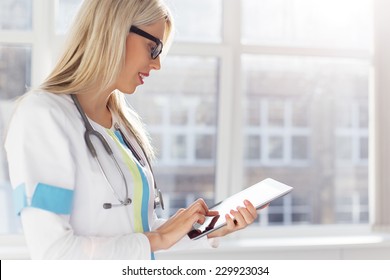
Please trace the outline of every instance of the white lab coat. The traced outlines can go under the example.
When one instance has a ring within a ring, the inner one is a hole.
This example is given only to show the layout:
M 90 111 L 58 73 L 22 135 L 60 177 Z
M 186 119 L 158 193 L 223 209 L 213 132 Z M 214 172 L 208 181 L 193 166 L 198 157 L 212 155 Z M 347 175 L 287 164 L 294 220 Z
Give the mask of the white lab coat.
M 91 155 L 84 141 L 85 126 L 70 96 L 64 94 L 58 95 L 42 92 L 33 92 L 26 95 L 18 105 L 11 122 L 5 144 L 8 159 L 11 182 L 14 189 L 16 210 L 20 214 L 26 241 L 33 259 L 151 259 L 150 242 L 142 232 L 155 229 L 164 222 L 156 216 L 154 209 L 154 196 L 153 177 L 148 167 L 141 167 L 127 147 L 118 144 L 118 140 L 111 131 L 90 120 L 93 127 L 103 135 L 111 147 L 118 162 L 126 177 L 128 184 L 129 197 L 133 199 L 133 203 L 127 206 L 114 207 L 108 210 L 101 207 L 105 203 L 118 203 L 102 174 L 95 159 Z M 92 136 L 94 145 L 105 170 L 119 197 L 125 199 L 125 188 L 123 180 L 101 144 Z M 185 237 L 175 246 L 191 248 L 211 247 L 206 237 L 196 242 Z M 141 150 L 134 138 L 122 129 L 136 150 Z M 129 170 L 129 164 L 133 165 L 133 170 Z M 113 120 L 117 123 L 117 119 L 113 114 Z

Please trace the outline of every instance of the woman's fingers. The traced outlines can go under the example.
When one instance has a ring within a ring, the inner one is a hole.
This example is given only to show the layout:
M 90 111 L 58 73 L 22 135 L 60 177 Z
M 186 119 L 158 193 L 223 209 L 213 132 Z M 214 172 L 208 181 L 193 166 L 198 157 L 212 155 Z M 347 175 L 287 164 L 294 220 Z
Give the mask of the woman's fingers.
M 245 199 L 244 203 L 246 207 L 247 208 L 241 207 L 236 208 L 243 217 L 246 223 L 249 224 L 253 223 L 254 221 L 257 217 L 257 213 L 256 209 L 250 201 L 246 200 Z
M 225 217 L 226 223 L 226 227 L 228 231 L 229 232 L 235 231 L 234 230 L 236 226 L 235 221 L 236 220 L 233 220 L 231 216 L 228 214 L 226 214 Z
M 187 208 L 190 213 L 203 213 L 205 216 L 208 211 L 209 211 L 207 206 L 203 199 L 199 199 L 194 202 Z
M 257 211 L 254 205 L 248 200 L 244 200 L 244 204 L 245 206 L 252 215 L 257 216 Z
M 237 207 L 237 210 L 231 210 L 229 215 L 226 216 L 227 225 L 230 230 L 237 230 L 242 229 L 249 225 L 253 223 L 257 217 L 257 213 L 256 209 L 250 201 L 246 200 L 245 199 L 244 204 L 247 207 L 243 207 L 241 206 Z
M 188 207 L 188 213 L 189 215 L 193 215 L 200 214 L 200 216 L 197 216 L 198 218 L 197 222 L 201 224 L 205 221 L 207 215 L 208 216 L 215 216 L 219 215 L 219 212 L 217 211 L 209 211 L 209 209 L 207 205 L 204 201 L 203 199 L 198 199 Z
M 206 214 L 206 216 L 215 216 L 219 215 L 219 212 L 217 211 L 212 210 L 214 211 L 208 211 Z
M 230 212 L 234 219 L 235 223 L 235 228 L 236 230 L 244 228 L 249 224 L 245 219 L 243 213 L 246 211 L 245 208 L 241 207 L 238 207 L 238 211 L 234 210 L 230 210 L 232 211 Z M 245 215 L 247 215 L 246 213 Z
M 203 224 L 206 218 L 206 216 L 214 216 L 218 214 L 218 212 L 216 211 L 209 211 L 207 206 L 203 199 L 199 199 L 194 202 L 186 209 L 181 209 L 173 216 L 178 220 L 177 224 L 184 228 L 189 227 L 191 228 L 194 223 L 196 222 L 202 224 Z
M 179 209 L 174 215 L 158 228 L 154 232 L 146 233 L 151 243 L 153 250 L 165 249 L 169 248 L 189 232 L 191 231 L 192 227 L 195 222 L 202 224 L 205 222 L 206 216 L 216 216 L 218 212 L 213 211 L 209 211 L 207 206 L 203 199 L 199 199 L 191 204 L 188 208 L 184 209 Z
M 187 208 L 178 210 L 175 215 L 159 228 L 156 231 L 159 237 L 155 244 L 154 248 L 168 248 L 177 242 L 181 238 L 193 229 L 193 224 L 195 223 L 204 224 L 207 216 L 218 216 L 218 211 L 210 211 L 203 199 L 198 199 Z M 233 210 L 225 216 L 226 220 L 227 226 L 220 229 L 209 235 L 211 237 L 223 236 L 230 233 L 244 228 L 253 222 L 257 217 L 257 213 L 256 209 L 250 201 L 246 200 L 244 202 L 244 207 L 237 207 L 237 210 Z
M 253 223 L 256 219 L 258 215 L 257 210 L 254 206 L 249 200 L 245 200 L 244 203 L 245 207 L 237 207 L 237 210 L 231 210 L 229 214 L 225 214 L 226 226 L 219 229 L 207 235 L 210 238 L 219 237 L 224 236 L 231 233 L 244 228 Z M 261 208 L 261 209 L 268 206 L 268 204 Z

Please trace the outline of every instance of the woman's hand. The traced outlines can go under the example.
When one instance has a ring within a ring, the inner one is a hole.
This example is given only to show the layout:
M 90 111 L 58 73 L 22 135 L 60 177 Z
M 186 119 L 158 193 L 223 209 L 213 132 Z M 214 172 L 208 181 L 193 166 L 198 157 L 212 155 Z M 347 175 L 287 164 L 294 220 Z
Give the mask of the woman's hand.
M 226 219 L 227 225 L 207 235 L 209 237 L 207 238 L 221 237 L 236 231 L 244 228 L 251 224 L 256 220 L 257 216 L 257 210 L 250 201 L 246 200 L 244 202 L 245 207 L 240 207 L 242 206 L 237 207 L 237 210 L 231 210 L 230 213 L 233 217 L 233 218 L 227 213 L 225 217 Z M 262 209 L 268 206 L 268 204 L 261 208 Z
M 146 232 L 145 234 L 148 238 L 153 252 L 158 250 L 167 249 L 174 245 L 177 242 L 191 230 L 194 223 L 203 224 L 205 220 L 205 216 L 214 216 L 218 214 L 216 211 L 209 211 L 207 206 L 203 199 L 198 199 L 187 208 L 178 210 L 175 215 L 170 218 L 166 222 L 153 232 Z

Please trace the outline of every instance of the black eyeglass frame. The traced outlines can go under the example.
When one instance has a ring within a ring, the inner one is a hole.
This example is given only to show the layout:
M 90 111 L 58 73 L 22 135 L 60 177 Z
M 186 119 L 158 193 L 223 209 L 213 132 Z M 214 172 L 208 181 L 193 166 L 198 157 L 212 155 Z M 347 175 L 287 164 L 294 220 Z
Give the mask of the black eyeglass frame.
M 163 48 L 163 44 L 161 40 L 146 32 L 140 29 L 135 26 L 131 26 L 129 31 L 148 39 L 156 43 L 156 47 L 153 48 L 151 52 L 151 57 L 153 60 L 157 58 L 161 53 Z

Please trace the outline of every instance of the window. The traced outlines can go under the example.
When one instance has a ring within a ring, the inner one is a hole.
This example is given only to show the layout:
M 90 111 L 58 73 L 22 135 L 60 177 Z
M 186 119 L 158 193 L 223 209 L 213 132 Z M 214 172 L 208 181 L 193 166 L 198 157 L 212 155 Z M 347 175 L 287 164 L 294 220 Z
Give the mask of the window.
M 368 125 L 367 121 L 368 109 L 368 87 L 369 65 L 368 60 L 343 58 L 254 55 L 243 57 L 244 88 L 246 99 L 244 111 L 251 115 L 247 117 L 244 136 L 251 141 L 245 148 L 253 150 L 245 153 L 251 156 L 245 159 L 245 177 L 248 185 L 265 176 L 273 177 L 297 187 L 290 195 L 295 196 L 310 193 L 306 200 L 306 206 L 309 211 L 319 215 L 311 215 L 310 220 L 294 220 L 295 223 L 306 223 L 321 224 L 330 220 L 334 223 L 343 222 L 343 223 L 368 222 L 368 212 L 364 213 L 367 220 L 361 219 L 338 219 L 337 213 L 328 214 L 337 211 L 339 195 L 357 195 L 367 202 L 368 198 Z M 368 205 L 358 198 L 350 202 L 352 211 L 352 205 L 363 208 L 368 211 Z M 292 205 L 287 207 L 293 211 L 294 199 Z M 281 207 L 273 204 L 269 208 Z M 253 151 L 259 151 L 255 158 Z M 309 218 L 307 214 L 301 218 Z M 325 197 L 322 192 L 328 192 Z
M 139 112 L 151 134 L 157 155 L 155 170 L 158 186 L 163 190 L 166 207 L 171 210 L 158 213 L 166 218 L 180 208 L 186 206 L 199 197 L 203 197 L 209 205 L 266 177 L 272 177 L 295 187 L 294 192 L 276 201 L 260 213 L 258 225 L 368 224 L 369 219 L 368 190 L 369 128 L 369 69 L 371 65 L 370 47 L 372 42 L 370 0 L 243 0 L 239 1 L 211 0 L 167 0 L 176 20 L 176 37 L 169 54 L 164 60 L 162 70 L 151 75 L 137 93 L 128 97 L 129 103 Z M 39 85 L 52 67 L 72 18 L 81 0 L 34 1 L 22 0 L 5 0 L 0 3 L 0 136 L 4 137 L 4 132 L 12 107 L 12 99 L 24 92 L 27 87 Z M 11 193 L 3 147 L 0 152 L 0 233 L 14 233 L 20 230 L 11 210 Z M 53 17 L 44 16 L 45 11 L 52 11 Z
M 183 42 L 198 42 L 203 43 L 207 42 L 218 43 L 222 41 L 222 7 L 223 0 L 199 0 L 195 1 L 191 0 L 169 0 L 167 1 L 174 15 L 176 30 L 176 40 Z
M 296 187 L 294 192 L 272 204 L 264 215 L 269 215 L 262 224 L 283 224 L 368 223 L 368 103 L 370 59 L 369 55 L 370 21 L 368 10 L 369 1 L 347 1 L 243 0 L 242 5 L 242 42 L 252 52 L 241 56 L 243 89 L 245 96 L 244 142 L 244 180 L 247 186 L 265 177 L 273 177 Z M 353 57 L 354 50 L 365 50 L 367 55 Z
M 2 0 L 0 4 L 0 30 L 7 30 L 11 31 L 20 30 L 32 30 L 32 0 Z
M 370 0 L 328 0 L 326 1 L 318 0 L 242 0 L 242 41 L 246 44 L 264 45 L 269 46 L 304 47 L 311 48 L 358 49 L 367 50 L 370 46 L 372 40 L 370 30 L 371 23 L 369 18 L 371 9 Z
M 169 55 L 164 62 L 163 70 L 159 73 L 153 73 L 144 86 L 139 88 L 137 93 L 128 97 L 129 103 L 136 108 L 143 118 L 151 135 L 158 159 L 156 163 L 155 172 L 159 186 L 164 192 L 164 200 L 169 206 L 170 212 L 165 211 L 160 214 L 166 217 L 176 212 L 178 208 L 183 208 L 201 196 L 212 205 L 214 194 L 216 161 L 217 119 L 219 89 L 218 85 L 219 75 L 219 63 L 218 58 L 206 56 L 181 56 Z
M 7 40 L 6 36 L 0 36 L 0 54 L 0 140 L 3 144 L 4 134 L 14 104 L 11 100 L 19 96 L 25 92 L 27 88 L 31 86 L 31 72 L 32 50 L 30 42 L 23 42 L 23 40 Z M 0 33 L 7 32 L 14 32 L 19 35 L 23 32 L 29 32 L 32 28 L 32 0 L 5 0 L 0 3 Z M 2 144 L 0 147 L 0 234 L 20 231 L 20 226 L 13 211 L 12 196 L 12 190 L 9 182 L 8 167 L 6 162 L 5 151 Z
M 59 0 L 55 1 L 55 24 L 56 34 L 65 34 L 68 29 L 71 22 L 73 18 L 76 13 L 78 8 L 81 3 L 81 0 Z

